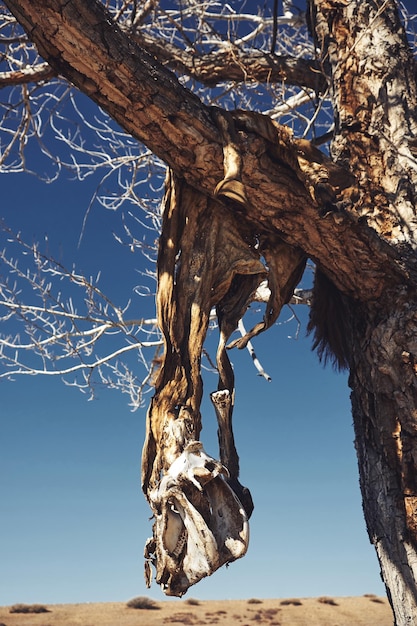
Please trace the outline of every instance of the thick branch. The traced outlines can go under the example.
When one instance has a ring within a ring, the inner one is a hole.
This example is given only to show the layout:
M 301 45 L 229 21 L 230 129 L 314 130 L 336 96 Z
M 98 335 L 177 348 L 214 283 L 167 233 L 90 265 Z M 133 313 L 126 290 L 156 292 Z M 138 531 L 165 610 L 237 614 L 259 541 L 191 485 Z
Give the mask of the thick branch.
M 286 83 L 322 92 L 326 89 L 326 80 L 316 60 L 299 58 L 268 53 L 257 50 L 242 50 L 231 44 L 227 49 L 199 55 L 184 50 L 166 41 L 158 40 L 144 32 L 140 30 L 134 37 L 138 44 L 156 57 L 163 63 L 171 69 L 192 77 L 207 86 L 213 86 L 223 81 L 273 83 L 285 80 Z
M 37 46 L 40 53 L 56 72 L 65 77 L 102 107 L 129 133 L 150 147 L 152 151 L 180 172 L 188 168 L 206 140 L 217 143 L 218 157 L 220 153 L 218 132 L 210 118 L 208 109 L 201 106 L 200 100 L 182 87 L 171 72 L 160 65 L 152 55 L 138 47 L 113 21 L 101 3 L 93 1 L 86 3 L 79 0 L 64 4 L 58 0 L 33 0 L 10 0 L 7 5 Z M 190 118 L 194 121 L 190 129 Z
M 77 0 L 64 3 L 59 0 L 6 0 L 7 5 L 35 43 L 44 59 L 60 74 L 64 76 L 106 110 L 125 130 L 144 143 L 190 184 L 212 195 L 217 184 L 223 178 L 223 140 L 212 109 L 203 105 L 198 97 L 180 85 L 173 74 L 158 63 L 154 57 L 137 46 L 113 21 L 100 2 Z M 401 267 L 395 268 L 395 251 L 384 245 L 370 228 L 351 219 L 342 208 L 350 204 L 355 194 L 354 177 L 348 182 L 342 168 L 337 168 L 307 142 L 294 141 L 290 132 L 284 127 L 267 125 L 268 118 L 247 113 L 237 113 L 234 117 L 243 164 L 242 179 L 248 200 L 245 215 L 240 216 L 254 232 L 265 234 L 278 231 L 287 242 L 301 249 L 321 265 L 344 292 L 364 299 L 379 295 L 392 280 L 388 266 L 407 274 Z

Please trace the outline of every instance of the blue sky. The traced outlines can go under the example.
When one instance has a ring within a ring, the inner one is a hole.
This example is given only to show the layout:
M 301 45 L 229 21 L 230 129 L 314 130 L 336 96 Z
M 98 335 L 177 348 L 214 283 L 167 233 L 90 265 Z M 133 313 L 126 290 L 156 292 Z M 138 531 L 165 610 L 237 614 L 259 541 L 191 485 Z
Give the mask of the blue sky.
M 145 408 L 131 413 L 126 395 L 102 389 L 90 403 L 83 394 L 53 378 L 27 377 L 11 382 L 1 380 L 1 412 L 0 475 L 1 487 L 0 550 L 2 566 L 0 573 L 0 604 L 19 602 L 75 602 L 124 600 L 136 595 L 164 598 L 158 586 L 146 591 L 143 579 L 143 545 L 151 533 L 150 510 L 140 490 L 140 456 L 144 436 Z M 302 326 L 297 340 L 295 323 L 280 324 L 255 340 L 256 351 L 273 380 L 271 384 L 258 377 L 246 352 L 231 354 L 236 373 L 237 398 L 234 421 L 243 483 L 250 487 L 255 502 L 248 555 L 191 589 L 188 595 L 202 599 L 226 598 L 383 594 L 377 559 L 367 537 L 361 507 L 347 378 L 319 365 L 304 334 L 308 310 L 296 308 Z M 32 176 L 5 175 L 1 178 L 3 215 L 11 228 L 19 228 L 27 241 L 43 240 L 47 233 L 49 246 L 75 261 L 86 274 L 102 269 L 101 286 L 123 305 L 137 282 L 141 259 L 116 243 L 112 233 L 120 226 L 114 214 L 94 205 L 80 249 L 76 248 L 84 215 L 96 182 L 77 183 L 63 178 L 48 187 Z M 216 427 L 212 409 L 205 398 L 203 405 L 203 442 L 208 452 L 217 456 Z M 217 386 L 215 375 L 206 374 L 206 395 Z

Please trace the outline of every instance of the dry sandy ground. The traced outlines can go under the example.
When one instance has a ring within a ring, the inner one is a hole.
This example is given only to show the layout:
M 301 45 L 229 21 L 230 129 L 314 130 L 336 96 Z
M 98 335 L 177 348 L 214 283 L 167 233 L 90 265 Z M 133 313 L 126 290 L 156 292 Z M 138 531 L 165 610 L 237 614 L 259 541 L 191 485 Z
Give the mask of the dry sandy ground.
M 0 607 L 0 626 L 160 626 L 181 624 L 190 626 L 214 624 L 218 626 L 252 626 L 259 624 L 274 626 L 392 626 L 393 620 L 387 599 L 374 596 L 363 597 L 279 599 L 263 600 L 217 601 L 178 600 L 157 602 L 157 610 L 127 608 L 125 603 L 96 603 L 65 605 L 49 605 L 47 613 L 33 614 L 9 613 L 10 607 Z

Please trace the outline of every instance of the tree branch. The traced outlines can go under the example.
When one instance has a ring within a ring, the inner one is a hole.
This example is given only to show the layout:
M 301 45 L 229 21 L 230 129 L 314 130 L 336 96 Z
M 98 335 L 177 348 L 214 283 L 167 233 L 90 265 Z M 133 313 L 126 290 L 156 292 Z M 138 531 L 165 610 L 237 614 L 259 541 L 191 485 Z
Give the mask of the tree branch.
M 30 83 L 31 82 L 40 82 L 49 80 L 57 74 L 48 63 L 41 63 L 32 67 L 24 68 L 20 70 L 5 72 L 0 72 L 0 88 L 10 86 Z
M 206 86 L 213 86 L 223 81 L 273 83 L 285 80 L 287 84 L 313 89 L 317 92 L 323 92 L 326 88 L 326 80 L 317 61 L 313 59 L 298 58 L 287 55 L 278 55 L 257 50 L 243 50 L 231 43 L 224 49 L 199 55 L 182 49 L 169 42 L 157 39 L 140 30 L 134 37 L 135 41 L 143 48 L 155 56 L 170 69 L 192 77 Z
M 6 270 L 0 280 L 0 378 L 10 379 L 17 375 L 43 375 L 63 377 L 64 381 L 93 395 L 96 385 L 117 388 L 130 395 L 131 406 L 136 408 L 142 404 L 144 391 L 150 389 L 149 380 L 155 368 L 151 358 L 145 356 L 145 352 L 151 348 L 151 354 L 163 344 L 156 319 L 128 319 L 127 312 L 131 304 L 130 299 L 124 307 L 117 306 L 98 288 L 97 281 L 65 268 L 62 264 L 42 254 L 36 245 L 27 245 L 20 236 L 3 227 L 7 237 L 7 247 L 0 251 L 0 261 Z M 17 245 L 23 254 L 27 264 L 22 269 L 7 251 L 9 245 Z M 132 372 L 142 366 L 145 373 L 140 377 Z M 66 282 L 65 299 L 62 294 L 62 282 Z M 118 345 L 114 344 L 117 335 Z
M 144 143 L 191 185 L 211 195 L 223 177 L 223 138 L 212 107 L 205 106 L 198 97 L 180 85 L 175 76 L 150 54 L 136 45 L 113 21 L 101 3 L 93 0 L 87 3 L 82 0 L 6 0 L 7 5 L 37 46 L 40 53 L 56 72 L 64 76 L 103 108 L 129 133 Z M 337 167 L 307 141 L 294 140 L 288 128 L 272 124 L 268 118 L 245 112 L 236 112 L 233 116 L 243 166 L 241 175 L 248 202 L 245 221 L 266 234 L 276 231 L 291 245 L 300 248 L 313 259 L 318 259 L 336 285 L 347 294 L 366 299 L 379 294 L 391 284 L 399 272 L 406 274 L 395 251 L 368 227 L 349 214 L 352 199 L 358 192 L 354 177 L 341 167 Z M 388 271 L 381 272 L 381 267 L 392 268 L 392 274 Z

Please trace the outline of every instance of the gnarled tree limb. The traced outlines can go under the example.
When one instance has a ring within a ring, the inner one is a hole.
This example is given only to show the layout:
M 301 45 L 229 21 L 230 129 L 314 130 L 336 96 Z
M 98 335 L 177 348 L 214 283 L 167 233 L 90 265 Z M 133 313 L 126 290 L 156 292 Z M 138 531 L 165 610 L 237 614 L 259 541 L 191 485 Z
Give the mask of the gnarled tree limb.
M 322 93 L 326 88 L 326 81 L 317 60 L 292 57 L 288 55 L 279 55 L 256 50 L 242 50 L 231 44 L 229 48 L 212 52 L 203 53 L 199 55 L 184 50 L 167 41 L 160 41 L 143 31 L 139 31 L 132 36 L 141 47 L 153 54 L 168 67 L 185 75 L 192 77 L 206 86 L 213 86 L 222 81 L 247 82 L 253 81 L 270 84 L 284 80 L 289 84 L 315 90 Z
M 57 0 L 5 0 L 8 6 L 36 44 L 41 54 L 57 73 L 63 75 L 99 104 L 128 132 L 143 142 L 191 185 L 211 195 L 222 176 L 222 138 L 210 108 L 203 105 L 197 97 L 180 85 L 173 74 L 122 32 L 99 2 L 91 0 L 88 4 L 78 0 L 63 4 Z M 357 208 L 362 205 L 364 212 L 373 200 L 368 189 L 359 188 L 348 168 L 335 165 L 307 142 L 294 140 L 288 129 L 276 125 L 273 140 L 265 140 L 260 117 L 236 112 L 235 117 L 243 161 L 242 179 L 251 209 L 244 217 L 261 231 L 264 223 L 281 234 L 286 241 L 296 247 L 302 247 L 306 254 L 317 259 L 341 291 L 364 299 L 380 293 L 396 280 L 398 275 L 414 277 L 416 269 L 411 256 L 407 267 L 402 263 L 401 252 L 385 242 L 383 232 L 376 236 L 373 229 L 357 222 Z M 386 265 L 387 270 L 381 276 L 380 265 Z M 355 200 L 355 212 L 350 208 Z

